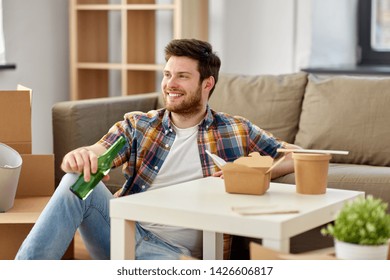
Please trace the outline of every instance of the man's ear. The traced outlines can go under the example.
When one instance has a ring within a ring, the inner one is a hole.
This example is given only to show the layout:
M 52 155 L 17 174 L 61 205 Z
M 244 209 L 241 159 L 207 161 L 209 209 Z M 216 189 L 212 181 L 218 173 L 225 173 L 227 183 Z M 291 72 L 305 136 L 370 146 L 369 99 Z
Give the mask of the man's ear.
M 213 88 L 215 84 L 215 80 L 213 76 L 209 76 L 211 77 L 206 78 L 203 83 L 203 85 L 204 83 L 203 88 L 206 90 L 210 92 L 212 88 Z

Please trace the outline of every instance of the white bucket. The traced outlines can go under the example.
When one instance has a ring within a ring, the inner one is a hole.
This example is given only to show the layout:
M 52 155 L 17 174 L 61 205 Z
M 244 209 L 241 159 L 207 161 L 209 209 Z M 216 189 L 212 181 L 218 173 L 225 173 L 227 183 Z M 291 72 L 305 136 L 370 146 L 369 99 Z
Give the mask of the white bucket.
M 10 147 L 0 142 L 0 212 L 5 212 L 13 207 L 17 188 L 21 169 L 22 163 L 22 159 L 19 153 Z

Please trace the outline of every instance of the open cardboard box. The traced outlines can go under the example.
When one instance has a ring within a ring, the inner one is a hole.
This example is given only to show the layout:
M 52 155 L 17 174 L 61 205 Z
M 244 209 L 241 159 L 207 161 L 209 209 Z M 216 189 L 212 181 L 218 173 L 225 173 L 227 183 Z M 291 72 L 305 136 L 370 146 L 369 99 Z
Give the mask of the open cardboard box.
M 32 91 L 24 86 L 18 85 L 17 90 L 0 91 L 0 142 L 4 143 L 17 151 L 21 154 L 31 154 L 32 150 L 32 140 L 31 117 L 31 113 Z
M 274 162 L 273 158 L 268 156 L 261 156 L 259 153 L 256 152 L 249 154 L 249 157 L 243 157 L 239 158 L 232 163 L 228 163 L 222 167 L 223 175 L 224 175 L 225 189 L 227 193 L 245 194 L 262 195 L 268 190 L 271 178 L 271 172 L 267 172 Z
M 327 248 L 298 254 L 287 254 L 263 247 L 263 246 L 255 242 L 250 242 L 249 246 L 250 248 L 250 259 L 253 260 L 338 260 L 335 255 L 335 251 L 334 247 Z M 390 260 L 390 246 L 389 248 L 387 260 Z
M 250 250 L 250 259 L 253 260 L 334 260 L 338 259 L 334 255 L 333 248 L 328 249 L 330 250 L 322 251 L 310 252 L 298 254 L 293 254 L 283 253 L 270 249 L 266 248 L 263 246 L 255 242 L 250 242 L 249 246 Z
M 0 91 L 0 141 L 16 150 L 21 156 L 23 161 L 14 203 L 13 207 L 4 213 L 0 213 L 0 259 L 14 259 L 18 249 L 36 221 L 54 191 L 54 154 L 42 155 L 32 154 L 31 104 L 32 96 L 32 91 L 25 87 L 18 85 L 17 90 Z

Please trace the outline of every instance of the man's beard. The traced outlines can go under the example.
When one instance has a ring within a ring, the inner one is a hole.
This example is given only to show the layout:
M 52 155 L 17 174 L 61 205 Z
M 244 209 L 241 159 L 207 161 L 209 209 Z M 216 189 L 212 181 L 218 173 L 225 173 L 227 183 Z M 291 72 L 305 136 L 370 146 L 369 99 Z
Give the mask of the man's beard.
M 190 99 L 185 100 L 179 104 L 168 104 L 167 99 L 169 98 L 168 96 L 164 94 L 164 100 L 165 108 L 169 111 L 175 113 L 189 116 L 198 113 L 201 109 L 202 111 L 202 104 L 201 87 L 199 86 L 196 90 L 196 91 L 191 94 L 190 95 Z

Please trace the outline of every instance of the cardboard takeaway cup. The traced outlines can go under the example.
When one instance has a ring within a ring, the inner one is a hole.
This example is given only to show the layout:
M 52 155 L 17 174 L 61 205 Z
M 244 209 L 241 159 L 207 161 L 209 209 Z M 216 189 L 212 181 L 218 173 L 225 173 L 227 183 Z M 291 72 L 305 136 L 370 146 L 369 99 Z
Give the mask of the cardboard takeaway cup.
M 331 158 L 330 154 L 293 153 L 292 157 L 294 160 L 295 177 L 296 189 L 297 193 L 304 194 L 323 194 L 326 192 L 328 172 L 329 166 L 329 161 Z
M 22 163 L 22 159 L 19 153 L 10 147 L 0 142 L 0 212 L 5 212 L 13 207 L 20 174 Z

